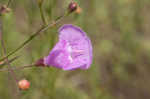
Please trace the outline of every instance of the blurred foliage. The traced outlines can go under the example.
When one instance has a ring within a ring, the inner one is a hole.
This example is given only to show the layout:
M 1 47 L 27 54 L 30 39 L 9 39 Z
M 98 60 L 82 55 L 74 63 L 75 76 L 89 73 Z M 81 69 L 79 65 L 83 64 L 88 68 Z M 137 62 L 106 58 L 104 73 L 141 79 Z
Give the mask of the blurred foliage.
M 16 60 L 13 64 L 15 66 L 21 66 L 29 64 L 46 55 L 47 55 L 53 46 L 57 41 L 57 34 L 58 28 L 62 25 L 67 23 L 77 25 L 84 29 L 92 40 L 94 56 L 93 63 L 90 69 L 85 71 L 81 70 L 71 71 L 65 71 L 59 70 L 55 68 L 38 68 L 26 69 L 19 71 L 15 71 L 17 75 L 18 79 L 27 78 L 31 83 L 31 88 L 26 91 L 20 91 L 20 97 L 14 96 L 13 85 L 9 83 L 8 76 L 8 72 L 0 72 L 0 99 L 69 99 L 150 99 L 150 81 L 149 77 L 150 73 L 150 33 L 150 12 L 149 14 L 150 6 L 150 0 L 74 0 L 79 4 L 83 11 L 79 14 L 74 13 L 70 16 L 65 18 L 61 23 L 50 29 L 46 32 L 41 34 L 31 42 L 23 49 L 22 49 L 13 56 L 20 55 L 20 58 Z M 7 53 L 13 50 L 17 47 L 33 33 L 37 30 L 42 26 L 42 22 L 38 5 L 36 0 L 12 0 L 10 7 L 13 10 L 9 13 L 1 17 L 3 24 L 4 41 L 7 48 Z M 51 22 L 57 17 L 64 13 L 68 5 L 71 0 L 44 0 L 43 7 L 44 14 L 47 22 Z M 0 0 L 0 5 L 7 4 L 8 0 Z M 4 57 L 0 49 L 0 58 Z

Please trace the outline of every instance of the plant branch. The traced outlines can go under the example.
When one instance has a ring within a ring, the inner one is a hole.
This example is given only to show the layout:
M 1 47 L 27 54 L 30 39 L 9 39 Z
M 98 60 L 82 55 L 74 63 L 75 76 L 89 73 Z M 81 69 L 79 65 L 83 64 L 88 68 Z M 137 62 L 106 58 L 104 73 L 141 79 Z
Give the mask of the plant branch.
M 8 66 L 8 71 L 9 69 L 10 73 L 8 73 L 8 78 L 9 82 L 8 80 L 9 84 L 13 83 L 9 81 L 12 81 L 9 79 L 12 77 L 15 81 L 16 86 L 18 85 L 18 81 L 15 73 L 11 66 L 10 62 L 9 61 L 7 57 L 6 59 L 6 63 Z M 4 55 L 6 55 L 6 50 L 3 39 L 2 26 L 2 22 L 0 19 L 0 38 L 1 44 L 3 51 Z M 17 86 L 13 91 L 13 85 L 12 87 L 12 97 L 16 99 L 18 99 L 20 95 L 19 92 L 18 88 Z M 10 85 L 10 86 L 11 86 L 12 85 Z
M 13 0 L 8 0 L 7 7 L 9 6 L 12 1 Z
M 65 16 L 69 15 L 69 13 L 65 13 L 64 15 L 57 18 L 54 22 L 50 23 L 47 25 L 41 28 L 36 32 L 34 33 L 26 40 L 17 48 L 13 51 L 11 52 L 7 55 L 1 59 L 0 60 L 1 61 L 7 58 L 15 53 L 25 46 L 27 44 L 38 35 L 41 33 L 46 31 L 47 29 L 52 27 L 61 21 Z
M 14 61 L 19 58 L 19 56 L 15 56 L 17 57 L 12 57 L 14 58 L 10 59 L 9 60 L 10 63 Z M 3 66 L 6 65 L 6 61 L 4 60 L 5 61 L 0 61 L 0 66 Z M 2 67 L 0 67 L 0 68 L 1 68 Z
M 34 65 L 26 65 L 28 66 L 23 66 L 16 68 L 12 68 L 12 70 L 17 70 L 28 69 L 36 66 Z M 1 72 L 7 71 L 10 72 L 10 70 L 8 69 L 0 69 L 0 73 Z
M 0 34 L 1 36 L 0 37 L 2 48 L 3 50 L 5 56 L 6 54 L 6 50 L 3 39 L 2 28 L 2 22 L 0 22 L 0 31 L 1 29 Z M 15 80 L 17 85 L 18 81 L 14 71 L 11 69 L 11 65 L 8 59 L 9 58 L 6 58 L 6 62 L 8 66 L 8 68 L 11 73 L 11 74 Z
M 42 5 L 40 6 L 39 4 L 40 13 L 43 24 L 46 25 L 47 24 L 46 21 L 43 10 L 42 9 Z

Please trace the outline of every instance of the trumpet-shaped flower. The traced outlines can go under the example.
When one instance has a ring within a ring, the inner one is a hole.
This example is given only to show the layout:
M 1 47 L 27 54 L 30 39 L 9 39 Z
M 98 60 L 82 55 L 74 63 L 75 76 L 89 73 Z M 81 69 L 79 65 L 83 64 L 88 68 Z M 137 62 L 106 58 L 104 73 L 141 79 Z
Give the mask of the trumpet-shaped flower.
M 63 69 L 64 70 L 73 70 L 78 68 L 83 69 L 88 69 L 90 66 L 92 62 L 92 45 L 90 40 L 87 36 L 85 32 L 82 31 L 79 27 L 71 25 L 72 24 L 67 24 L 63 26 L 59 29 L 59 40 L 58 42 L 51 51 L 48 56 L 46 56 L 43 60 L 44 65 L 49 66 L 51 66 Z

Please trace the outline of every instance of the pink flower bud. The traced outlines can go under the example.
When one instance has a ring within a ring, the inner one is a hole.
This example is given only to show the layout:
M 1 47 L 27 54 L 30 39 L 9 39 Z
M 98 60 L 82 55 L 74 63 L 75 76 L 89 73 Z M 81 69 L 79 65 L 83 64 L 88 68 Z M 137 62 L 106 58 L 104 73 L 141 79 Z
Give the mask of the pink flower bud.
M 18 83 L 19 88 L 23 90 L 25 90 L 29 89 L 30 85 L 30 82 L 28 80 L 24 79 L 22 81 L 21 79 Z
M 76 2 L 72 1 L 69 5 L 68 9 L 70 13 L 76 10 L 78 5 L 77 4 Z
M 0 15 L 7 13 L 11 11 L 12 10 L 5 5 L 2 5 L 0 8 Z

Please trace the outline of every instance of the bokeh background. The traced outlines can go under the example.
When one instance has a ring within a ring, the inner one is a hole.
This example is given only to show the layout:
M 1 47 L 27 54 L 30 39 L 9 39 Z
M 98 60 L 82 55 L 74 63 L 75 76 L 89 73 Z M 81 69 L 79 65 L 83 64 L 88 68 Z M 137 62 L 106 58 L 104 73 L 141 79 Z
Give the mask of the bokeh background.
M 16 91 L 16 87 L 15 82 L 10 73 L 6 72 L 0 72 L 0 99 L 150 99 L 150 44 L 149 46 L 150 38 L 150 0 L 73 0 L 78 3 L 82 10 L 81 13 L 74 13 L 70 16 L 66 17 L 58 24 L 54 27 L 47 30 L 46 32 L 42 33 L 14 55 L 12 56 L 20 56 L 16 61 L 12 63 L 12 66 L 19 67 L 31 64 L 40 58 L 46 56 L 58 40 L 58 28 L 64 24 L 73 24 L 81 27 L 88 35 L 91 39 L 93 46 L 93 63 L 90 69 L 86 70 L 64 71 L 59 69 L 53 68 L 36 68 L 20 70 L 15 71 L 18 80 L 25 79 L 30 80 L 31 86 L 27 91 Z M 3 25 L 3 32 L 5 45 L 7 49 L 7 53 L 11 52 L 30 36 L 30 35 L 36 31 L 42 26 L 42 22 L 38 5 L 37 0 L 12 0 L 11 5 L 10 3 L 11 12 L 5 15 L 1 16 L 1 18 Z M 61 15 L 65 12 L 68 5 L 71 0 L 44 0 L 43 7 L 44 14 L 47 22 L 51 22 L 57 17 Z M 0 5 L 6 4 L 9 0 L 0 0 Z M 0 59 L 4 56 L 0 45 Z M 6 66 L 2 68 L 8 68 Z M 15 95 L 19 93 L 19 96 Z

